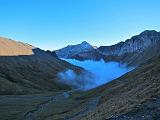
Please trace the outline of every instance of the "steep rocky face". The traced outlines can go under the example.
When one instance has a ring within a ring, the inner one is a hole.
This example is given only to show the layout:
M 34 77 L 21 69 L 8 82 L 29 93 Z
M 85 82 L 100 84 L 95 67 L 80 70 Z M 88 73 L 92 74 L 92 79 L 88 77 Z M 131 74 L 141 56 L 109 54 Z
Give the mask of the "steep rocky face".
M 157 32 L 153 30 L 149 31 L 150 30 L 147 30 L 138 35 L 134 36 L 130 39 L 126 40 L 125 42 L 121 42 L 117 44 L 110 46 L 103 46 L 99 47 L 99 49 L 103 55 L 105 55 L 106 56 L 102 58 L 106 61 L 116 61 L 127 64 L 129 66 L 137 66 L 144 63 L 148 60 L 152 58 L 152 57 L 159 56 L 160 54 L 160 32 Z
M 47 91 L 57 91 L 63 89 L 69 89 L 69 87 L 65 85 L 58 83 L 57 73 L 60 72 L 64 71 L 68 69 L 71 69 L 77 72 L 81 72 L 81 69 L 70 64 L 64 61 L 54 57 L 54 56 L 40 49 L 27 44 L 18 42 L 4 38 L 0 38 L 0 94 L 24 94 L 39 93 Z
M 97 48 L 91 45 L 85 41 L 80 44 L 74 45 L 70 45 L 66 47 L 55 51 L 57 55 L 59 58 L 72 59 L 86 60 L 87 59 L 98 59 L 100 55 L 99 50 L 97 50 Z
M 107 55 L 115 55 L 120 56 L 127 53 L 140 52 L 142 52 L 147 48 L 151 46 L 155 46 L 154 45 L 160 44 L 160 32 L 157 32 L 153 30 L 149 31 L 150 30 L 147 30 L 138 35 L 134 36 L 130 39 L 128 39 L 124 42 L 121 42 L 117 44 L 110 46 L 102 46 L 98 48 L 102 53 L 102 54 Z

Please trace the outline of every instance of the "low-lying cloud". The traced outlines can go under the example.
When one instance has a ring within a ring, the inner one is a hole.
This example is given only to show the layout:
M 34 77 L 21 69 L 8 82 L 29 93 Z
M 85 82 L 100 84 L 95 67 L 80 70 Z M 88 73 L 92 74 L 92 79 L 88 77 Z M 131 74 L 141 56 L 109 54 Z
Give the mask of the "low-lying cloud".
M 121 76 L 127 72 L 132 70 L 134 68 L 128 68 L 124 65 L 121 64 L 117 62 L 107 62 L 107 63 L 102 60 L 98 61 L 87 60 L 85 61 L 80 61 L 72 59 L 67 59 L 66 61 L 77 66 L 79 66 L 85 69 L 91 73 L 92 74 L 86 73 L 78 74 L 76 73 L 72 70 L 66 70 L 68 71 L 58 73 L 58 78 L 59 76 L 60 81 L 71 86 L 72 87 L 76 89 L 87 90 L 97 87 L 108 82 Z

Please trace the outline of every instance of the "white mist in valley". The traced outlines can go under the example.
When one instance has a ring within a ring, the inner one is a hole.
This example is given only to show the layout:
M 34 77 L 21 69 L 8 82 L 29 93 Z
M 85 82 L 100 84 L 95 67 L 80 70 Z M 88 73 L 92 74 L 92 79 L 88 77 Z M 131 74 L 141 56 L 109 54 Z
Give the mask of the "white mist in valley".
M 132 70 L 134 68 L 129 68 L 124 65 L 117 62 L 104 62 L 103 60 L 97 61 L 88 60 L 84 61 L 80 61 L 72 59 L 64 59 L 68 62 L 72 64 L 83 68 L 93 74 L 85 73 L 80 74 L 76 74 L 73 70 L 66 70 L 68 71 L 58 73 L 58 77 L 60 78 L 61 82 L 62 82 L 71 86 L 76 89 L 87 90 L 97 87 L 106 83 L 121 76 L 126 73 Z

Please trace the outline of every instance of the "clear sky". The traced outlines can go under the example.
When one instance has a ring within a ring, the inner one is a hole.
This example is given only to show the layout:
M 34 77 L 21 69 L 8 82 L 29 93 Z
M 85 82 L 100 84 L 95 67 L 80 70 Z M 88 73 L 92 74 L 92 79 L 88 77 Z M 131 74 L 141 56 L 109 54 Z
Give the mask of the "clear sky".
M 61 48 L 70 44 L 75 44 L 80 43 L 83 41 L 87 41 L 92 44 L 97 46 L 104 45 L 110 45 L 122 41 L 147 29 L 152 29 L 160 31 L 160 0 L 0 0 L 0 36 L 11 38 L 20 41 L 28 43 L 46 50 L 47 49 L 53 50 L 56 49 Z

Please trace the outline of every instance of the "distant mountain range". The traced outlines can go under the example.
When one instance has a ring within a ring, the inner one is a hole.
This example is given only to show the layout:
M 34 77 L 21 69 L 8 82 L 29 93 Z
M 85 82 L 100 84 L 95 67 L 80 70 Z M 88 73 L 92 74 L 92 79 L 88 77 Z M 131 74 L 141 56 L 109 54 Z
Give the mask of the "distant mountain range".
M 114 61 L 118 61 L 126 63 L 132 65 L 137 65 L 148 59 L 149 59 L 153 56 L 160 53 L 158 47 L 159 49 L 160 43 L 160 32 L 158 32 L 154 30 L 146 30 L 138 35 L 134 36 L 129 39 L 125 40 L 124 42 L 120 42 L 114 45 L 109 46 L 105 46 L 95 47 L 91 45 L 85 41 L 80 44 L 76 45 L 70 45 L 66 47 L 55 51 L 58 57 L 61 58 L 69 59 L 86 60 L 90 59 L 91 60 L 95 60 L 104 59 L 105 61 L 109 61 L 113 60 Z M 135 62 L 135 59 L 139 59 L 140 60 Z
M 80 119 L 87 120 L 85 119 L 98 120 L 104 120 L 102 119 L 109 120 L 159 120 L 160 116 L 159 112 L 160 98 L 160 32 L 152 30 L 147 30 L 137 35 L 132 37 L 123 42 L 120 42 L 114 45 L 108 46 L 101 46 L 98 48 L 91 49 L 78 51 L 77 47 L 80 47 L 75 45 L 74 48 L 77 51 L 73 52 L 76 54 L 70 54 L 70 47 L 61 49 L 61 50 L 65 51 L 66 58 L 72 59 L 71 58 L 83 60 L 90 59 L 93 60 L 94 58 L 91 53 L 96 50 L 99 55 L 99 59 L 103 59 L 107 62 L 108 61 L 116 61 L 127 64 L 129 66 L 136 66 L 136 68 L 128 73 L 106 84 L 87 92 L 87 95 L 82 97 L 82 99 L 86 99 L 90 97 L 95 100 L 100 95 L 100 99 L 96 109 L 95 109 L 88 113 L 79 115 L 79 109 L 84 110 L 81 106 L 74 109 L 70 109 L 70 111 L 77 111 L 73 113 L 69 116 L 74 116 L 74 118 L 75 119 Z M 59 57 L 64 57 L 59 55 L 61 54 L 60 50 L 56 51 L 56 52 Z M 83 44 L 79 45 L 83 48 Z M 87 51 L 87 57 L 85 55 Z M 82 58 L 83 55 L 83 59 Z

